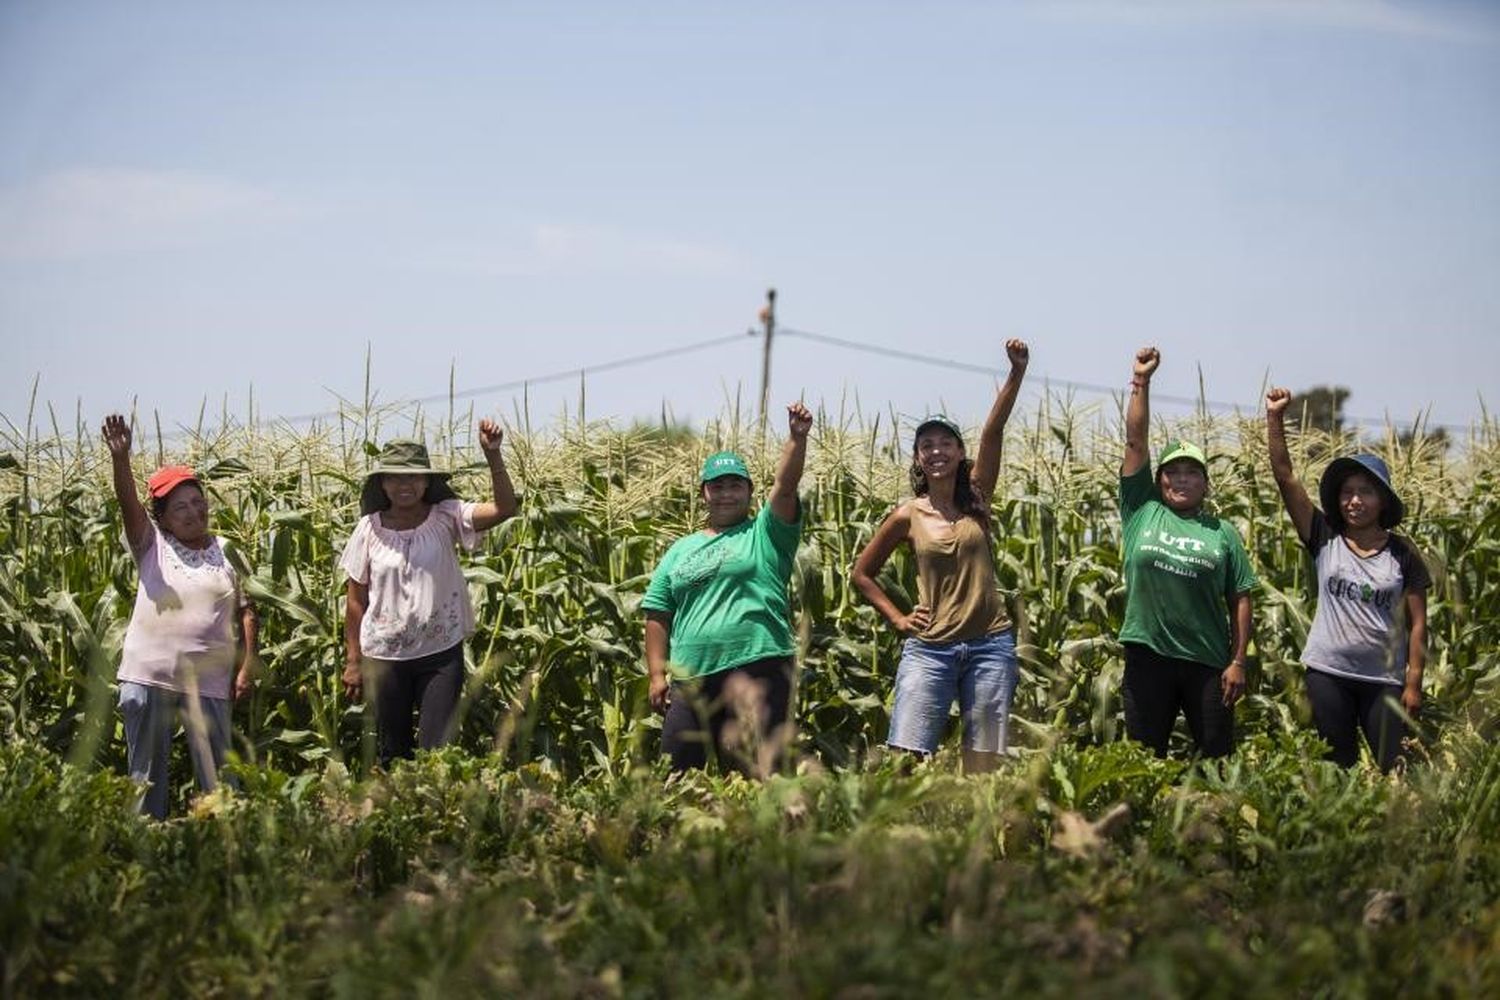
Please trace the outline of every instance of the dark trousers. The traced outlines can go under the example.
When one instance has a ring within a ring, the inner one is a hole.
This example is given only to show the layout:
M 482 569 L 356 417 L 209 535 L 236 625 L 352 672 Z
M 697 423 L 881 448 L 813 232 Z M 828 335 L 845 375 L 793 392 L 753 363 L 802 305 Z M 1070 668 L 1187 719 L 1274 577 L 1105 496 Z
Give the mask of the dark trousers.
M 669 757 L 673 772 L 706 767 L 711 756 L 722 767 L 735 769 L 748 776 L 763 776 L 778 769 L 791 735 L 788 723 L 793 665 L 791 658 L 773 658 L 753 662 L 687 682 L 673 682 L 662 730 L 662 752 Z
M 1389 771 L 1399 756 L 1406 726 L 1399 710 L 1400 689 L 1384 683 L 1349 679 L 1309 668 L 1305 676 L 1316 729 L 1331 748 L 1328 758 L 1345 767 L 1353 766 L 1358 757 L 1358 735 L 1361 730 L 1382 771 Z
M 465 677 L 463 643 L 449 649 L 412 660 L 366 660 L 366 669 L 372 681 L 378 731 L 380 764 L 387 766 L 396 758 L 413 757 L 413 712 L 417 717 L 417 744 L 423 749 L 433 749 L 449 743 L 455 735 L 455 716 Z
M 1190 732 L 1201 754 L 1207 758 L 1229 755 L 1233 746 L 1233 709 L 1223 704 L 1220 669 L 1192 661 L 1166 657 L 1141 644 L 1125 643 L 1124 686 L 1125 720 L 1127 735 L 1151 748 L 1158 757 L 1165 757 L 1170 736 L 1179 712 L 1185 715 Z

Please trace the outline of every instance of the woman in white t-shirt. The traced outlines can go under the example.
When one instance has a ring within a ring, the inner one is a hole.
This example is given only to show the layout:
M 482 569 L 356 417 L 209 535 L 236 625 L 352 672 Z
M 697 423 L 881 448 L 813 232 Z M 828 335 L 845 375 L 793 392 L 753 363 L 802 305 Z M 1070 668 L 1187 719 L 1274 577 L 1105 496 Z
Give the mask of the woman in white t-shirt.
M 1330 758 L 1347 768 L 1357 760 L 1360 730 L 1381 768 L 1389 771 L 1399 755 L 1405 728 L 1402 712 L 1413 717 L 1421 706 L 1426 624 L 1426 593 L 1431 579 L 1423 560 L 1411 544 L 1390 530 L 1400 523 L 1405 510 L 1381 458 L 1367 454 L 1334 459 L 1320 479 L 1320 511 L 1295 475 L 1286 441 L 1283 416 L 1293 397 L 1285 388 L 1273 388 L 1267 395 L 1268 444 L 1273 473 L 1288 513 L 1315 566 L 1317 607 L 1302 655 L 1309 698 L 1318 732 L 1331 747 Z
M 348 696 L 358 699 L 368 685 L 376 713 L 381 765 L 413 754 L 413 712 L 418 726 L 416 745 L 426 750 L 444 745 L 454 737 L 455 714 L 465 677 L 463 643 L 474 630 L 474 615 L 454 545 L 473 550 L 480 534 L 514 514 L 519 506 L 501 454 L 502 430 L 495 422 L 480 421 L 479 442 L 491 475 L 493 501 L 480 503 L 460 502 L 448 484 L 449 473 L 433 469 L 425 445 L 410 441 L 389 441 L 365 482 L 361 497 L 361 518 L 343 552 L 340 565 L 346 576 L 345 665 L 342 678 Z
M 256 643 L 256 620 L 218 538 L 209 533 L 207 501 L 191 467 L 166 465 L 147 480 L 152 507 L 149 517 L 137 494 L 130 461 L 132 432 L 124 416 L 107 416 L 101 432 L 111 455 L 114 491 L 121 510 L 125 538 L 140 577 L 117 676 L 131 778 L 144 786 L 138 809 L 160 820 L 167 814 L 170 739 L 180 715 L 199 788 L 215 789 L 230 737 L 230 699 L 237 649 L 234 626 L 237 619 L 244 645 L 232 693 L 241 698 L 250 688 Z

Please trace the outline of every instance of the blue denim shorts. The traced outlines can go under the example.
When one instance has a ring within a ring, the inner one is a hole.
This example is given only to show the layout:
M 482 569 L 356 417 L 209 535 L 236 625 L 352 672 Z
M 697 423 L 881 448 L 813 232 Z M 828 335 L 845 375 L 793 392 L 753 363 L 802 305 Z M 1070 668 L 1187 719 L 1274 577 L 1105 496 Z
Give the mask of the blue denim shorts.
M 955 698 L 959 704 L 965 750 L 1000 754 L 1007 748 L 1009 710 L 1019 675 L 1014 635 L 1010 630 L 970 641 L 936 644 L 913 638 L 906 639 L 897 673 L 888 746 L 930 754 L 939 747 Z

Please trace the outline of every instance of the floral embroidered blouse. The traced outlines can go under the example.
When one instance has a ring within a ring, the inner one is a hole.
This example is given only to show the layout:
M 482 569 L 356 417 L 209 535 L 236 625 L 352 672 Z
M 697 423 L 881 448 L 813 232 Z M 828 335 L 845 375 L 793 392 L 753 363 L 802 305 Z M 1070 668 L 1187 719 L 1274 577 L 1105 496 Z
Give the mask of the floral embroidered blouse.
M 151 522 L 149 536 L 140 552 L 132 553 L 140 576 L 131 619 L 126 631 L 117 679 L 215 699 L 228 699 L 236 649 L 233 621 L 237 610 L 244 606 L 237 575 L 225 556 L 220 538 L 214 537 L 204 549 L 189 548 Z
M 412 529 L 396 530 L 383 526 L 379 512 L 361 517 L 343 552 L 339 564 L 349 579 L 368 586 L 368 605 L 361 624 L 360 643 L 363 655 L 376 659 L 409 660 L 450 649 L 474 631 L 474 617 L 467 587 L 454 547 L 456 543 L 471 552 L 479 542 L 473 524 L 474 503 L 446 500 L 432 506 L 425 521 Z

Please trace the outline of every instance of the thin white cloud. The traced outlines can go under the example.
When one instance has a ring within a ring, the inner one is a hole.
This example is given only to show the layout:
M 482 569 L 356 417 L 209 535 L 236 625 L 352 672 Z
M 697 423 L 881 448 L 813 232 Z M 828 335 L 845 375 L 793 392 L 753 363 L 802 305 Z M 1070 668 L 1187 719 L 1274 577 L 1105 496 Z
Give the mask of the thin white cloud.
M 451 247 L 422 256 L 417 265 L 425 269 L 504 276 L 693 275 L 722 274 L 739 269 L 741 261 L 733 252 L 707 244 L 602 226 L 543 223 L 507 243 Z
M 1457 5 L 1406 0 L 1057 0 L 1034 9 L 1053 15 L 1079 19 L 1095 19 L 1150 24 L 1203 22 L 1225 19 L 1267 21 L 1456 41 L 1493 41 L 1497 38 L 1495 22 L 1482 23 L 1470 12 L 1467 17 Z
M 291 218 L 298 214 L 288 202 L 268 191 L 231 180 L 188 171 L 109 168 L 76 168 L 53 173 L 0 192 L 0 259 L 26 261 L 54 261 L 217 244 Z

